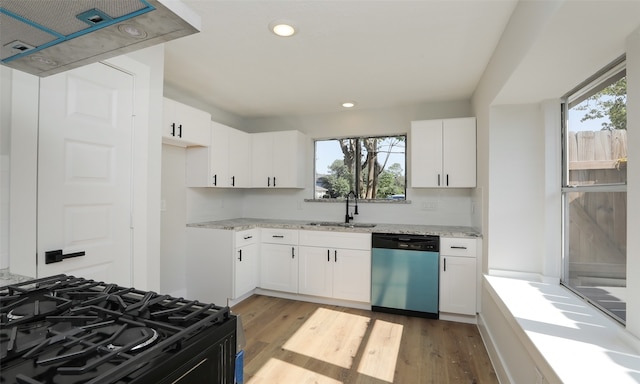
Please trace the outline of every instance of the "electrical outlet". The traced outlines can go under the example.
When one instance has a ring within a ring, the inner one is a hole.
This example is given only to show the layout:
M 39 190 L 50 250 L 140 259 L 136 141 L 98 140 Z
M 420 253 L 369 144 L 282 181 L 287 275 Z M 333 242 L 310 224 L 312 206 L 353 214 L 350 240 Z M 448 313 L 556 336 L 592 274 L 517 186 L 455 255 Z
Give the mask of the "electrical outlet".
M 438 202 L 434 201 L 429 201 L 431 202 L 423 202 L 421 208 L 422 210 L 429 211 L 436 211 L 438 208 Z

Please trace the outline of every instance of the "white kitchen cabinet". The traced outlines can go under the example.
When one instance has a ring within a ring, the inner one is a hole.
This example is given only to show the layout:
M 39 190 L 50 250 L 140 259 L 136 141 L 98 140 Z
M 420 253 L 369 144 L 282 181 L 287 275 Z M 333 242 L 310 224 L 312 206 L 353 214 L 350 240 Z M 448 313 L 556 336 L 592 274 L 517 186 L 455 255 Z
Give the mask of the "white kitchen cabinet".
M 476 186 L 476 121 L 475 117 L 416 121 L 411 122 L 411 187 L 444 188 L 471 188 Z
M 476 301 L 477 291 L 477 280 L 478 276 L 477 265 L 477 252 L 478 248 L 477 239 L 465 238 L 448 238 L 440 237 L 440 293 L 439 308 L 440 312 L 465 315 L 475 315 L 477 311 Z
M 262 228 L 261 233 L 260 260 L 260 273 L 259 286 L 264 289 L 293 293 L 298 293 L 299 260 L 298 237 L 298 230 Z
M 267 132 L 255 133 L 251 135 L 252 161 L 252 186 L 259 188 L 304 188 L 307 159 L 307 137 L 299 131 L 278 131 L 276 132 Z
M 370 302 L 371 272 L 371 234 L 324 231 L 300 231 L 299 246 L 300 253 L 299 268 L 300 273 L 299 282 L 299 293 L 330 298 L 363 302 Z
M 189 147 L 186 151 L 186 185 L 190 187 L 217 187 L 226 188 L 251 186 L 251 146 L 249 134 L 216 122 L 210 122 L 211 142 L 207 147 Z
M 253 229 L 236 232 L 234 259 L 234 288 L 232 298 L 235 299 L 242 297 L 256 288 L 258 284 L 259 252 L 258 229 Z
M 254 229 L 236 232 L 231 230 L 217 229 L 198 227 L 186 227 L 187 239 L 186 266 L 187 297 L 204 302 L 214 303 L 218 305 L 227 305 L 228 301 L 240 298 L 257 287 L 258 269 L 259 233 L 258 229 Z
M 194 146 L 208 146 L 211 140 L 209 123 L 211 119 L 210 114 L 192 107 L 164 97 L 163 108 L 163 120 L 162 139 L 163 143 L 168 144 L 185 147 Z

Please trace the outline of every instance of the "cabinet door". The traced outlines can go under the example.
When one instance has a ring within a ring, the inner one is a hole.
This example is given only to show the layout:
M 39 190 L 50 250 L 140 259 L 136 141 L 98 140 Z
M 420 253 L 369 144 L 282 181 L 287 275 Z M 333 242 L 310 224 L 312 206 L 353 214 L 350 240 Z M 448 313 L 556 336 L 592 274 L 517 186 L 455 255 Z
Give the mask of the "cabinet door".
M 462 257 L 441 255 L 440 268 L 440 311 L 459 314 L 476 315 L 476 259 L 471 257 Z
M 163 143 L 168 144 L 185 147 L 190 146 L 208 146 L 211 140 L 210 133 L 210 115 L 208 113 L 170 99 L 164 98 L 163 105 L 163 126 L 162 131 L 163 139 Z
M 442 172 L 443 150 L 442 144 L 443 140 L 442 124 L 442 120 L 425 120 L 411 122 L 411 183 L 412 187 L 439 187 L 443 186 L 444 180 Z
M 235 252 L 235 272 L 234 299 L 241 297 L 257 287 L 258 275 L 258 254 L 259 250 L 257 242 L 237 248 Z
M 443 164 L 444 186 L 449 187 L 476 187 L 476 118 L 459 118 L 457 119 L 446 119 L 443 123 Z
M 276 244 L 262 244 L 261 248 L 260 263 L 260 288 L 294 293 L 298 293 L 298 259 L 299 261 L 298 247 L 294 245 Z
M 272 133 L 268 132 L 263 133 L 255 133 L 251 135 L 251 142 L 252 186 L 255 187 L 272 187 L 273 159 L 273 138 Z
M 241 188 L 251 187 L 251 139 L 250 134 L 236 129 L 230 128 L 229 132 L 227 149 L 228 157 L 228 179 L 231 187 L 243 187 Z
M 210 142 L 210 125 L 211 117 L 209 113 L 205 112 L 184 104 L 178 103 L 176 110 L 176 123 L 183 126 L 178 130 L 181 135 L 181 139 L 187 143 L 197 145 L 208 146 Z
M 327 297 L 333 297 L 333 267 L 334 263 L 331 252 L 328 248 L 320 247 L 299 246 L 300 255 L 299 264 L 299 293 Z
M 350 300 L 364 302 L 370 302 L 371 276 L 371 254 L 369 251 L 359 250 L 335 249 L 334 270 L 334 282 L 333 297 L 340 299 Z
M 231 180 L 229 174 L 229 167 L 230 147 L 229 145 L 231 128 L 222 124 L 211 121 L 211 145 L 209 149 L 209 174 L 208 176 L 211 183 L 210 185 L 216 187 L 227 187 L 231 185 Z
M 297 131 L 272 132 L 273 142 L 273 147 L 272 151 L 273 161 L 272 160 L 273 168 L 272 174 L 273 178 L 273 186 L 281 188 L 304 188 L 304 172 L 306 168 L 306 143 L 305 136 Z

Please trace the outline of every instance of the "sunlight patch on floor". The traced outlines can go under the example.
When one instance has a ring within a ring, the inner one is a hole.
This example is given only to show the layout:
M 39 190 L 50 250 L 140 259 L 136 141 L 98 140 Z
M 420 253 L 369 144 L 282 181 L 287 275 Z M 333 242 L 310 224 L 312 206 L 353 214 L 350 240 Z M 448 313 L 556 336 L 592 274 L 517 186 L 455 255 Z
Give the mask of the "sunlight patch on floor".
M 368 341 L 358 368 L 358 372 L 393 384 L 396 363 L 399 352 L 403 329 L 402 325 L 379 320 L 376 320 L 369 336 Z
M 370 319 L 367 317 L 355 315 L 319 307 L 314 313 L 288 341 L 282 346 L 288 350 L 345 368 L 350 368 L 367 329 Z
M 249 384 L 305 384 L 344 384 L 341 382 L 318 373 L 278 359 L 272 358 L 246 383 Z

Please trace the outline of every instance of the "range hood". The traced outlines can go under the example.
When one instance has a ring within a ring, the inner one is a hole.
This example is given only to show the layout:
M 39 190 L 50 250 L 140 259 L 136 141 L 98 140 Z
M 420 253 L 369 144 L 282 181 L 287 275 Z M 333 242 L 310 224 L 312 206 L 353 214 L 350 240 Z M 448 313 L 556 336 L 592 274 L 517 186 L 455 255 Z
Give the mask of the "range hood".
M 0 0 L 0 62 L 4 65 L 29 73 L 43 77 L 168 41 L 199 32 L 200 26 L 200 17 L 179 0 Z

